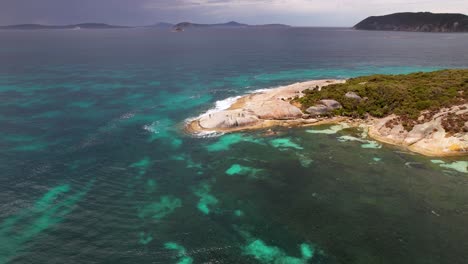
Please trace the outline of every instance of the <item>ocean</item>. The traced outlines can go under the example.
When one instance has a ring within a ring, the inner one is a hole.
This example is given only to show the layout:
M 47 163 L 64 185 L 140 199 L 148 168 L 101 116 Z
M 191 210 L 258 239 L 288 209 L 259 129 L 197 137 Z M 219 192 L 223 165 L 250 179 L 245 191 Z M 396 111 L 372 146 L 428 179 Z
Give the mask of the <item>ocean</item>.
M 193 136 L 184 131 L 184 123 L 210 109 L 226 107 L 232 98 L 254 91 L 313 79 L 344 78 L 372 74 L 394 74 L 468 67 L 468 34 L 453 34 L 357 31 L 340 28 L 285 28 L 205 29 L 174 33 L 159 29 L 0 31 L 0 263 L 260 263 L 264 264 L 329 263 L 438 263 L 468 263 L 468 178 L 466 158 L 429 158 L 376 142 L 351 140 L 363 131 L 329 126 L 290 129 L 278 128 L 272 137 L 261 131 L 217 135 Z

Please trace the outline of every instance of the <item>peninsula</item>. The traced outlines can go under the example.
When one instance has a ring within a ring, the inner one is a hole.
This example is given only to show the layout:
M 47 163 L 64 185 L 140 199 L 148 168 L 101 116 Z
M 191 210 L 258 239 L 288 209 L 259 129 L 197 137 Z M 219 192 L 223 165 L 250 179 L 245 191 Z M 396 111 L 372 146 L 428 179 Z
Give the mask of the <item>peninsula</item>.
M 468 32 L 468 16 L 461 14 L 438 14 L 426 12 L 420 12 L 418 13 L 398 13 L 381 16 L 372 16 L 365 19 L 354 26 L 354 29 L 363 30 L 403 31 L 424 32 Z
M 403 147 L 411 151 L 430 156 L 452 156 L 468 154 L 468 69 L 458 69 L 454 70 L 444 70 L 427 73 L 416 73 L 405 75 L 375 75 L 342 80 L 320 80 L 304 82 L 248 94 L 237 99 L 227 110 L 210 111 L 187 123 L 187 131 L 194 133 L 217 132 L 232 132 L 281 126 L 286 127 L 344 123 L 354 127 L 361 127 L 367 131 L 369 136 L 379 141 Z

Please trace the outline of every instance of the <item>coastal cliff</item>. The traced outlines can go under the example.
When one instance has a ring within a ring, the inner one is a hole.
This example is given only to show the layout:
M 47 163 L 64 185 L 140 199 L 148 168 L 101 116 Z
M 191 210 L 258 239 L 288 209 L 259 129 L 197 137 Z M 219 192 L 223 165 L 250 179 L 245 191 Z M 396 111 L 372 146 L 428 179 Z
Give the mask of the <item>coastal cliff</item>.
M 432 32 L 468 32 L 468 16 L 461 14 L 437 14 L 426 12 L 422 12 L 418 13 L 398 13 L 381 16 L 372 16 L 365 19 L 354 26 L 354 29 L 363 30 L 373 30 L 396 31 Z
M 189 122 L 186 127 L 188 131 L 194 133 L 217 132 L 231 132 L 280 126 L 287 127 L 326 124 L 346 123 L 350 126 L 364 128 L 369 136 L 379 141 L 403 147 L 411 151 L 430 156 L 452 156 L 468 154 L 468 70 L 445 70 L 429 73 L 418 73 L 406 75 L 376 75 L 343 80 L 321 80 L 299 83 L 249 94 L 239 98 L 227 109 L 216 111 L 210 111 Z

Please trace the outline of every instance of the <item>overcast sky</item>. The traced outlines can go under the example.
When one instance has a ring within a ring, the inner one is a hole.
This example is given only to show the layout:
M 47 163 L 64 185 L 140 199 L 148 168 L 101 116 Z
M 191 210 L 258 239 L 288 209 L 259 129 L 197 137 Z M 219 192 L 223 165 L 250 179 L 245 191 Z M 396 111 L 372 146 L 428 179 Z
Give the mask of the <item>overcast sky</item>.
M 86 22 L 100 22 L 125 25 L 145 25 L 163 21 L 174 22 L 188 21 L 203 23 L 225 22 L 233 20 L 241 22 L 254 24 L 269 23 L 282 23 L 300 26 L 351 26 L 368 16 L 408 11 L 428 11 L 435 12 L 468 13 L 468 0 L 307 0 L 0 0 L 0 25 L 23 23 L 68 24 Z

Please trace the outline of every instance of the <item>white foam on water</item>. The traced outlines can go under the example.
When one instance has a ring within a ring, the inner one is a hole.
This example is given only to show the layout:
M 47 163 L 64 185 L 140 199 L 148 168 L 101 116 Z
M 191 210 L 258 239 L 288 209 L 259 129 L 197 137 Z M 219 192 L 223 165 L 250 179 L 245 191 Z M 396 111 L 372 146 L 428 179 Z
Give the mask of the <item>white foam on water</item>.
M 143 126 L 143 129 L 149 132 L 157 134 L 160 133 L 160 130 L 158 130 L 158 126 L 160 122 L 159 121 L 155 121 L 150 124 L 146 125 Z
M 292 84 L 286 85 L 278 86 L 266 88 L 263 88 L 250 91 L 246 92 L 249 94 L 263 93 L 268 92 L 275 89 L 283 88 L 289 86 L 301 84 L 304 82 L 297 82 Z
M 345 135 L 347 136 L 343 136 L 336 138 L 341 142 L 350 142 L 354 141 L 362 143 L 361 147 L 363 148 L 372 149 L 377 149 L 382 148 L 382 145 L 375 141 L 369 140 L 364 139 Z
M 225 134 L 224 132 L 212 131 L 202 131 L 192 134 L 197 138 L 212 138 L 219 137 Z
M 204 113 L 196 117 L 189 118 L 185 120 L 185 124 L 188 124 L 202 117 L 229 109 L 238 99 L 242 97 L 243 96 L 235 96 L 233 97 L 229 97 L 225 99 L 216 101 L 214 107 L 208 110 Z M 218 137 L 224 134 L 225 133 L 214 131 L 200 131 L 202 132 L 194 133 L 194 136 L 202 138 L 205 138 Z
M 215 107 L 210 109 L 200 116 L 200 117 L 204 116 L 218 112 L 229 109 L 236 101 L 242 97 L 243 96 L 236 96 L 234 97 L 229 97 L 225 99 L 221 100 L 215 102 Z
M 254 94 L 267 92 L 272 90 L 273 89 L 280 88 L 283 86 L 279 86 L 277 87 L 263 88 L 249 91 L 246 93 L 250 94 Z
M 133 112 L 130 112 L 126 113 L 120 116 L 119 119 L 129 119 L 135 116 L 135 113 Z
M 337 138 L 339 140 L 337 141 L 344 142 L 349 142 L 356 141 L 362 143 L 366 143 L 367 141 L 363 139 L 352 136 L 344 135 L 346 136 L 341 136 Z

